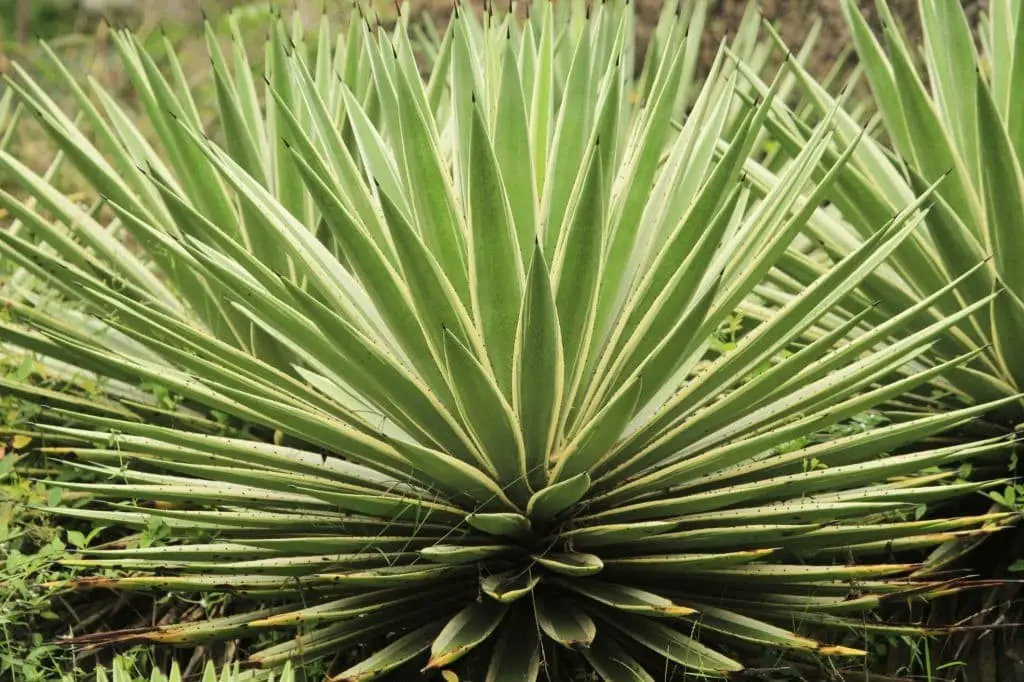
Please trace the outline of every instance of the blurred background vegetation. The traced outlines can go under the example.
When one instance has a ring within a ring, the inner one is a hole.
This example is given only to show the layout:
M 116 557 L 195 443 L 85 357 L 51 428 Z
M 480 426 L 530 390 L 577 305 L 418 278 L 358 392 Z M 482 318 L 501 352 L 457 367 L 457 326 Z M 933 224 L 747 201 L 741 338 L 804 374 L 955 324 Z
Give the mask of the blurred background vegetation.
M 36 36 L 50 38 L 70 34 L 91 33 L 104 18 L 139 29 L 154 28 L 161 25 L 198 35 L 198 25 L 204 12 L 213 16 L 243 5 L 264 10 L 270 5 L 288 8 L 296 7 L 312 20 L 325 8 L 328 12 L 346 15 L 351 7 L 350 0 L 177 0 L 0 0 L 0 36 L 5 53 Z M 826 72 L 846 43 L 847 34 L 837 0 L 760 0 L 758 4 L 764 16 L 778 26 L 783 37 L 790 44 L 800 44 L 807 34 L 820 30 L 815 64 L 817 71 Z M 747 0 L 710 0 L 708 29 L 705 36 L 706 57 L 710 59 L 721 38 L 737 25 L 748 4 Z M 408 5 L 414 13 L 429 12 L 441 21 L 447 19 L 453 0 L 412 0 Z M 638 12 L 642 20 L 640 42 L 642 47 L 645 32 L 654 22 L 662 5 L 661 0 L 637 0 Z M 905 21 L 911 34 L 916 32 L 916 0 L 894 0 L 890 3 L 897 15 Z M 395 8 L 392 0 L 364 0 L 384 23 L 394 18 Z M 987 0 L 948 0 L 963 3 L 971 19 L 988 5 Z M 874 0 L 859 0 L 871 19 Z M 487 0 L 469 0 L 470 4 L 485 5 Z M 526 7 L 521 0 L 515 4 Z M 820 20 L 820 29 L 814 27 Z

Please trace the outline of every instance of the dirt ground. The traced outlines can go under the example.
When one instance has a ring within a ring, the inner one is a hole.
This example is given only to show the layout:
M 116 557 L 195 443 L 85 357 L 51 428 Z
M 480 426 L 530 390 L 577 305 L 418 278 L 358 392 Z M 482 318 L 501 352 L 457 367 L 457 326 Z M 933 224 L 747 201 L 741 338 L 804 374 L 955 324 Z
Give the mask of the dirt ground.
M 785 41 L 795 48 L 801 44 L 816 19 L 820 17 L 822 26 L 816 49 L 810 63 L 813 72 L 820 76 L 828 72 L 849 37 L 839 0 L 758 0 L 763 16 L 777 28 Z M 702 48 L 702 58 L 706 65 L 710 63 L 723 38 L 736 30 L 749 0 L 711 0 Z M 638 47 L 642 49 L 652 28 L 656 23 L 663 4 L 660 0 L 635 0 L 640 20 L 638 31 Z M 918 0 L 889 0 L 889 4 L 898 20 L 904 25 L 912 39 L 921 36 L 917 14 Z M 446 21 L 450 12 L 451 0 L 413 0 L 414 11 L 428 11 L 440 22 Z M 987 8 L 988 0 L 940 0 L 940 2 L 963 2 L 972 25 L 977 25 L 978 14 Z M 874 0 L 858 0 L 859 5 L 875 28 L 879 28 Z M 482 0 L 468 0 L 472 5 L 481 6 L 485 4 Z
M 820 75 L 826 73 L 847 41 L 848 35 L 839 0 L 754 0 L 760 5 L 763 15 L 776 26 L 787 43 L 795 47 L 800 45 L 816 18 L 822 19 L 822 28 L 816 52 L 811 62 L 812 71 Z M 130 4 L 137 12 L 146 16 L 181 21 L 200 17 L 202 9 L 215 13 L 233 6 L 248 4 L 254 0 L 132 0 Z M 722 39 L 737 27 L 749 0 L 710 0 L 707 28 L 703 40 L 703 54 L 705 61 L 709 63 Z M 663 4 L 662 0 L 636 0 L 640 21 L 638 46 L 644 48 L 648 34 L 656 21 Z M 920 30 L 917 19 L 918 0 L 888 0 L 893 11 L 912 37 L 919 36 Z M 412 12 L 430 12 L 439 23 L 447 22 L 454 0 L 410 0 Z M 938 0 L 942 2 L 959 2 L 966 6 L 972 25 L 976 25 L 978 13 L 987 7 L 989 0 Z M 325 0 L 285 0 L 284 5 L 308 9 L 311 17 L 318 16 Z M 361 0 L 383 16 L 392 13 L 394 0 Z M 876 0 L 856 0 L 877 29 Z M 346 12 L 349 4 L 348 0 L 327 0 L 326 7 Z M 528 4 L 547 0 L 515 0 L 522 10 Z M 481 8 L 489 0 L 461 0 Z M 504 7 L 509 0 L 490 0 Z M 679 0 L 685 3 L 694 0 Z
M 822 27 L 815 56 L 812 60 L 813 70 L 821 74 L 825 73 L 848 41 L 849 35 L 839 0 L 760 0 L 763 15 L 776 26 L 783 39 L 791 46 L 799 46 L 816 18 L 821 17 Z M 737 25 L 747 4 L 746 0 L 713 0 L 709 13 L 708 29 L 704 39 L 704 58 L 710 60 L 722 38 Z M 917 7 L 917 0 L 890 0 L 889 4 L 898 20 L 906 27 L 909 35 L 915 38 L 920 36 Z M 988 0 L 962 0 L 972 25 L 976 25 L 979 12 L 987 8 Z M 875 28 L 879 29 L 875 0 L 858 0 L 859 5 Z M 642 12 L 656 12 L 661 3 L 653 0 L 637 0 Z M 961 0 L 938 0 L 942 2 L 961 2 Z

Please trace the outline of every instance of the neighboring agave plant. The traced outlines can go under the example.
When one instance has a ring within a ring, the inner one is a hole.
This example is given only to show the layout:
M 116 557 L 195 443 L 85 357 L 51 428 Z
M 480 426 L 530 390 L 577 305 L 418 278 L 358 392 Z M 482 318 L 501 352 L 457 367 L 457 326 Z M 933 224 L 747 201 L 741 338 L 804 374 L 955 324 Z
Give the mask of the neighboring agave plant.
M 149 682 L 183 682 L 181 669 L 177 662 L 172 663 L 169 673 L 165 674 L 157 669 L 153 669 L 150 675 L 142 677 L 134 674 L 131 669 L 132 665 L 123 657 L 114 657 L 109 675 L 104 667 L 97 668 L 95 676 L 95 682 L 136 682 L 143 679 Z M 238 682 L 242 679 L 238 664 L 223 666 L 219 675 L 213 662 L 208 662 L 202 673 L 201 682 Z M 268 682 L 295 682 L 295 676 L 290 664 L 286 664 L 280 675 L 276 677 L 272 672 L 268 678 Z
M 891 262 L 869 277 L 849 303 L 854 307 L 867 300 L 878 300 L 877 310 L 866 319 L 875 323 L 926 298 L 934 287 L 975 269 L 958 287 L 957 295 L 937 304 L 917 321 L 919 325 L 959 311 L 966 303 L 1000 292 L 966 324 L 937 339 L 938 358 L 976 352 L 974 361 L 946 374 L 940 387 L 952 400 L 936 400 L 933 394 L 903 404 L 913 412 L 1019 394 L 1024 390 L 1024 361 L 1015 349 L 1024 332 L 1024 279 L 1021 216 L 1024 212 L 1024 64 L 1021 2 L 993 0 L 980 28 L 980 55 L 962 3 L 920 0 L 919 9 L 924 34 L 923 49 L 909 43 L 884 0 L 878 3 L 886 48 L 880 44 L 854 1 L 841 2 L 878 115 L 872 122 L 873 132 L 863 139 L 828 194 L 835 210 L 818 212 L 808 223 L 814 242 L 834 258 L 841 258 L 877 233 L 880 225 L 926 186 L 938 183 L 925 227 L 896 249 Z M 785 302 L 788 288 L 812 281 L 822 267 L 810 248 L 788 254 L 770 300 Z M 770 122 L 780 144 L 795 156 L 812 132 L 776 99 L 776 115 Z M 836 101 L 798 65 L 806 101 L 813 104 L 816 117 L 832 111 Z M 833 158 L 866 131 L 852 116 L 836 112 L 838 146 L 825 157 Z M 1008 403 L 998 414 L 1004 430 L 1024 421 L 1024 400 Z M 989 258 L 985 268 L 974 269 L 979 261 Z M 770 176 L 752 169 L 752 176 Z M 917 67 L 923 53 L 924 69 Z
M 817 182 L 813 176 L 834 147 L 832 111 L 760 197 L 742 180 L 785 75 L 761 99 L 747 100 L 733 61 L 720 54 L 702 88 L 690 91 L 705 6 L 664 14 L 641 79 L 633 82 L 632 5 L 610 1 L 563 15 L 546 3 L 524 22 L 457 11 L 422 81 L 405 22 L 389 34 L 355 20 L 335 46 L 326 24 L 312 47 L 274 21 L 267 48 L 265 98 L 238 39 L 231 70 L 212 31 L 209 40 L 219 117 L 209 140 L 172 52 L 167 80 L 137 39 L 118 31 L 114 39 L 158 148 L 95 81 L 85 91 L 63 70 L 82 128 L 24 71 L 9 85 L 103 202 L 84 209 L 6 151 L 0 165 L 34 203 L 0 191 L 0 204 L 25 227 L 17 234 L 0 230 L 0 249 L 35 282 L 26 297 L 6 296 L 0 338 L 45 362 L 96 377 L 86 394 L 58 393 L 4 379 L 4 388 L 47 406 L 46 448 L 104 480 L 63 485 L 97 497 L 91 506 L 57 506 L 57 513 L 134 528 L 160 522 L 173 545 L 90 551 L 69 564 L 118 571 L 73 583 L 76 588 L 230 593 L 257 598 L 267 606 L 207 620 L 86 637 L 87 642 L 158 642 L 182 645 L 296 628 L 297 637 L 250 653 L 245 664 L 266 669 L 349 651 L 363 654 L 334 680 L 371 679 L 398 670 L 469 668 L 490 682 L 536 680 L 542 671 L 589 669 L 607 680 L 654 680 L 682 673 L 726 677 L 761 647 L 801 654 L 858 655 L 835 639 L 850 631 L 917 632 L 861 616 L 885 601 L 947 593 L 958 584 L 920 577 L 922 549 L 1001 528 L 1005 514 L 914 520 L 913 510 L 985 487 L 956 477 L 962 459 L 1007 447 L 1002 439 L 883 456 L 983 414 L 987 404 L 903 421 L 835 439 L 827 430 L 977 358 L 976 351 L 915 372 L 935 340 L 990 303 L 987 297 L 896 340 L 916 314 L 951 297 L 964 278 L 942 285 L 909 309 L 841 344 L 869 311 L 804 343 L 923 222 L 926 192 L 732 345 L 715 335 L 785 254 L 857 148 L 850 146 Z M 192 412 L 167 412 L 130 396 L 138 383 L 160 384 Z M 229 438 L 206 415 L 216 413 L 252 427 Z

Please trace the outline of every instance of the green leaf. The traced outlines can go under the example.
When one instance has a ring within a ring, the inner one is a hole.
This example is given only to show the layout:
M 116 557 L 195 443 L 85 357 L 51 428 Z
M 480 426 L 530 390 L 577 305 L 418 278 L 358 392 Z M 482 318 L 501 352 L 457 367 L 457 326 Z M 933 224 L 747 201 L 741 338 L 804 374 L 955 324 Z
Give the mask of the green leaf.
M 478 103 L 473 103 L 469 166 L 470 264 L 470 287 L 475 319 L 482 334 L 493 374 L 504 395 L 511 399 L 513 353 L 518 315 L 518 303 L 522 298 L 524 279 L 523 265 L 502 174 Z
M 531 606 L 527 605 L 512 608 L 511 613 L 507 615 L 500 631 L 489 665 L 485 682 L 534 682 L 539 679 L 541 664 L 541 650 L 539 634 L 534 620 Z
M 767 646 L 807 650 L 815 650 L 822 646 L 818 642 L 750 617 L 724 609 L 696 604 L 698 614 L 692 618 L 699 629 L 706 628 L 716 632 Z
M 638 377 L 621 388 L 619 392 L 606 403 L 604 407 L 575 437 L 563 450 L 554 457 L 555 467 L 551 475 L 552 480 L 564 482 L 591 470 L 612 453 L 612 446 L 618 443 L 635 412 L 643 385 L 642 378 Z
M 554 254 L 552 273 L 557 313 L 565 361 L 562 419 L 563 424 L 567 417 L 566 408 L 573 400 L 587 356 L 594 327 L 598 285 L 600 281 L 604 244 L 604 206 L 606 201 L 600 157 L 596 144 L 587 150 L 580 184 L 575 188 L 572 201 L 565 213 L 565 220 Z
M 622 543 L 627 544 L 639 541 L 648 541 L 653 537 L 676 529 L 679 524 L 674 521 L 648 521 L 617 524 L 586 526 L 568 531 L 563 536 L 582 549 L 614 545 Z
M 536 621 L 540 628 L 549 638 L 565 647 L 572 649 L 586 649 L 592 644 L 597 632 L 596 626 L 591 618 L 583 611 L 568 602 L 552 602 L 545 599 L 537 599 L 536 604 Z
M 484 463 L 502 484 L 510 486 L 510 493 L 515 500 L 524 496 L 527 490 L 524 445 L 513 412 L 491 375 L 456 338 L 452 333 L 446 330 L 444 348 L 446 361 L 460 413 L 467 428 L 473 435 L 486 459 Z
M 489 597 L 502 603 L 511 603 L 531 594 L 541 579 L 529 570 L 513 569 L 513 570 L 487 576 L 481 580 L 481 588 Z
M 722 655 L 674 629 L 653 621 L 634 616 L 616 613 L 614 617 L 602 618 L 602 622 L 606 622 L 620 633 L 647 648 L 698 673 L 720 674 L 744 670 L 739 662 Z
M 422 87 L 419 82 L 411 83 L 404 74 L 395 78 L 395 90 L 397 97 L 394 111 L 400 127 L 401 166 L 406 187 L 415 209 L 417 227 L 424 240 L 438 259 L 465 304 L 469 301 L 467 251 L 448 176 L 442 165 L 435 132 L 421 109 L 413 102 L 414 92 Z M 378 92 L 391 87 L 382 83 L 378 76 Z
M 537 229 L 537 208 L 535 172 L 529 141 L 528 120 L 520 74 L 516 62 L 513 41 L 509 38 L 505 42 L 501 60 L 501 71 L 493 126 L 495 159 L 499 169 L 516 169 L 512 172 L 504 171 L 501 176 L 510 208 L 511 217 L 514 224 L 521 261 L 525 264 L 528 260 L 532 241 L 536 241 Z M 534 73 L 528 70 L 523 74 L 533 78 Z M 529 48 L 523 45 L 520 49 L 528 53 Z
M 532 495 L 527 506 L 527 514 L 532 518 L 543 520 L 552 519 L 579 502 L 586 493 L 590 486 L 590 476 L 584 472 L 560 482 L 543 488 Z
M 517 547 L 510 545 L 450 545 L 440 544 L 425 548 L 419 551 L 421 556 L 433 562 L 445 564 L 467 564 L 493 557 L 500 557 L 517 553 Z
M 570 552 L 564 553 L 554 552 L 542 555 L 538 554 L 532 555 L 533 560 L 545 568 L 555 573 L 576 577 L 593 575 L 600 572 L 605 565 L 600 558 L 591 554 Z
M 977 103 L 982 159 L 983 183 L 988 214 L 990 242 L 998 269 L 1010 290 L 1019 298 L 1024 298 L 1024 274 L 1021 267 L 1024 261 L 1015 245 L 1016 227 L 1013 217 L 1024 207 L 1024 176 L 1005 128 L 999 116 L 986 83 L 979 76 L 977 90 Z
M 587 661 L 605 682 L 656 682 L 656 678 L 646 671 L 642 665 L 626 652 L 616 640 L 602 632 L 599 638 L 595 640 L 595 645 L 584 650 L 583 654 Z
M 471 651 L 489 637 L 503 620 L 509 608 L 506 604 L 493 600 L 486 600 L 466 607 L 452 618 L 441 631 L 431 645 L 430 659 L 423 670 L 438 669 L 451 664 Z
M 491 535 L 513 538 L 523 538 L 531 532 L 531 525 L 530 518 L 517 513 L 509 513 L 474 513 L 467 515 L 466 521 L 471 527 Z
M 399 638 L 361 662 L 330 678 L 330 682 L 357 682 L 374 679 L 389 672 L 410 660 L 429 648 L 438 636 L 445 621 L 441 620 L 423 626 Z
M 557 310 L 550 280 L 539 241 L 535 240 L 516 335 L 513 371 L 513 407 L 519 419 L 524 442 L 527 476 L 532 488 L 537 491 L 546 484 L 548 458 L 556 439 L 563 392 L 565 364 Z
M 605 559 L 605 568 L 623 574 L 647 573 L 651 575 L 659 573 L 682 574 L 745 564 L 765 558 L 775 553 L 775 549 L 759 549 L 754 550 L 708 554 L 681 554 L 635 555 L 624 558 Z
M 696 612 L 693 608 L 677 605 L 670 600 L 648 591 L 629 586 L 593 580 L 569 580 L 557 579 L 556 583 L 566 588 L 607 606 L 626 612 L 659 617 L 673 617 L 686 616 Z

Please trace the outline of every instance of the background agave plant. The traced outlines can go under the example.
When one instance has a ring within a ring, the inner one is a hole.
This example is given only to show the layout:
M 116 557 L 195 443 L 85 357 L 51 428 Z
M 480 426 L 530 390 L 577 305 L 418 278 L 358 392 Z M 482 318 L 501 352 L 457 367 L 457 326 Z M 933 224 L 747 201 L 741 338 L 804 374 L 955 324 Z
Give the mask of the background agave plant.
M 181 669 L 175 661 L 166 675 L 155 668 L 148 677 L 141 678 L 133 674 L 130 664 L 123 657 L 116 657 L 113 662 L 109 674 L 105 668 L 101 667 L 96 670 L 95 682 L 136 682 L 142 678 L 151 682 L 183 682 Z M 240 679 L 241 673 L 236 663 L 234 666 L 224 665 L 218 675 L 217 669 L 211 660 L 202 671 L 201 682 L 235 682 Z M 270 675 L 267 682 L 295 682 L 295 676 L 289 663 L 282 670 L 280 676 Z
M 822 268 L 820 256 L 842 258 L 877 231 L 880 223 L 928 185 L 938 183 L 926 224 L 895 251 L 891 262 L 872 274 L 849 302 L 851 313 L 865 300 L 878 300 L 878 307 L 867 319 L 875 323 L 924 299 L 938 284 L 960 276 L 987 258 L 987 266 L 975 270 L 958 285 L 957 294 L 933 306 L 916 324 L 955 313 L 968 303 L 1000 291 L 992 301 L 972 315 L 971 322 L 937 340 L 937 359 L 977 351 L 974 361 L 946 374 L 940 388 L 955 404 L 1021 394 L 1024 367 L 1012 351 L 1024 325 L 1024 290 L 1020 272 L 1019 220 L 1022 192 L 1020 107 L 1017 103 L 1022 60 L 1016 49 L 1021 31 L 1019 2 L 996 0 L 982 21 L 979 52 L 963 9 L 956 3 L 919 1 L 924 38 L 919 64 L 918 47 L 908 42 L 884 0 L 877 4 L 884 27 L 884 49 L 854 2 L 844 0 L 843 7 L 871 94 L 872 120 L 837 112 L 837 146 L 826 156 L 835 158 L 846 144 L 862 140 L 827 195 L 834 207 L 816 213 L 807 224 L 811 240 L 789 255 L 780 270 L 771 300 L 786 300 L 785 287 L 811 281 Z M 812 131 L 806 123 L 833 110 L 835 99 L 796 64 L 803 88 L 806 115 L 796 116 L 779 99 L 770 124 L 784 150 L 794 156 Z M 1024 402 L 1009 402 L 999 413 L 1004 428 L 1024 421 Z M 903 404 L 903 409 L 934 411 L 944 404 L 927 395 Z
M 1019 2 L 993 1 L 976 37 L 960 4 L 919 0 L 924 45 L 911 45 L 885 1 L 877 3 L 883 25 L 883 42 L 878 41 L 855 3 L 845 0 L 842 5 L 872 98 L 862 101 L 875 115 L 836 113 L 838 146 L 825 156 L 830 159 L 842 152 L 842 143 L 861 142 L 827 195 L 833 206 L 810 217 L 807 239 L 783 259 L 763 293 L 773 304 L 784 302 L 801 282 L 811 282 L 823 265 L 849 253 L 878 231 L 873 221 L 895 211 L 930 182 L 938 184 L 925 226 L 895 250 L 891 261 L 871 275 L 846 303 L 847 311 L 818 332 L 841 325 L 869 299 L 879 302 L 867 321 L 871 325 L 923 300 L 933 284 L 962 276 L 956 295 L 913 319 L 904 333 L 956 312 L 979 296 L 997 294 L 973 315 L 970 323 L 937 338 L 932 363 L 970 351 L 976 359 L 945 374 L 942 380 L 887 407 L 886 414 L 895 419 L 1004 396 L 1019 396 L 989 416 L 984 429 L 963 430 L 958 438 L 1018 430 L 1024 418 L 1024 405 L 1020 398 L 1024 368 L 1014 346 L 1024 327 L 1024 291 L 1020 274 L 1021 158 L 1021 69 L 1020 38 L 1024 33 Z M 769 124 L 780 147 L 779 159 L 793 158 L 811 132 L 810 122 L 831 112 L 837 101 L 796 64 L 804 96 L 799 107 L 791 110 L 778 100 Z M 959 613 L 939 614 L 937 620 L 1018 621 L 1013 605 L 1016 586 L 1007 588 L 957 606 Z M 988 555 L 967 559 L 988 574 L 1001 575 L 1022 555 L 1020 532 L 1014 541 L 993 545 Z M 931 560 L 946 566 L 981 543 L 979 539 L 965 543 L 947 543 L 934 550 Z M 1015 483 L 991 494 L 994 509 L 1019 509 L 1020 485 Z M 989 461 L 992 471 L 1016 473 L 1016 456 Z M 960 657 L 975 636 L 968 632 L 949 656 Z M 982 651 L 978 660 L 996 660 L 997 651 Z M 771 177 L 766 168 L 753 168 L 750 176 Z M 746 71 L 753 83 L 757 65 Z
M 8 152 L 0 151 L 0 167 L 21 184 L 23 197 L 0 191 L 0 204 L 25 227 L 0 233 L 0 248 L 30 282 L 5 298 L 4 347 L 92 381 L 88 391 L 55 394 L 28 377 L 3 388 L 47 405 L 46 449 L 104 480 L 63 486 L 96 496 L 96 505 L 52 509 L 64 515 L 140 528 L 158 518 L 175 542 L 167 546 L 89 551 L 66 563 L 106 573 L 57 587 L 226 593 L 257 597 L 267 606 L 207 620 L 84 637 L 78 641 L 192 643 L 294 628 L 295 638 L 248 653 L 247 665 L 270 669 L 351 649 L 362 655 L 331 679 L 355 680 L 464 666 L 489 680 L 531 680 L 585 668 L 608 680 L 652 680 L 675 671 L 725 677 L 765 646 L 802 655 L 859 655 L 837 639 L 846 631 L 917 632 L 860 615 L 886 601 L 948 593 L 960 586 L 919 564 L 922 549 L 1001 528 L 1006 514 L 915 519 L 915 510 L 988 486 L 958 477 L 961 460 L 1008 447 L 1005 438 L 882 455 L 959 425 L 1001 403 L 912 418 L 836 439 L 827 430 L 976 359 L 979 350 L 915 369 L 935 342 L 990 302 L 990 295 L 896 340 L 911 319 L 953 296 L 980 265 L 845 344 L 870 309 L 806 342 L 921 225 L 932 187 L 750 330 L 724 341 L 717 334 L 785 256 L 857 149 L 851 145 L 830 162 L 838 109 L 830 110 L 789 164 L 759 185 L 743 181 L 780 90 L 793 84 L 783 72 L 760 99 L 722 51 L 703 87 L 690 90 L 705 5 L 665 13 L 640 79 L 633 81 L 632 6 L 613 2 L 561 14 L 549 3 L 525 22 L 457 10 L 422 80 L 405 23 L 388 34 L 355 20 L 337 40 L 325 23 L 314 45 L 279 20 L 270 27 L 263 86 L 237 41 L 227 57 L 212 34 L 209 42 L 219 109 L 218 126 L 204 128 L 171 51 L 165 73 L 129 33 L 115 38 L 158 146 L 95 81 L 85 90 L 64 70 L 81 122 L 71 117 L 23 70 L 10 87 L 98 196 L 93 207 L 74 202 Z M 172 405 L 137 399 L 139 383 L 162 385 Z M 252 427 L 224 436 L 223 421 Z

